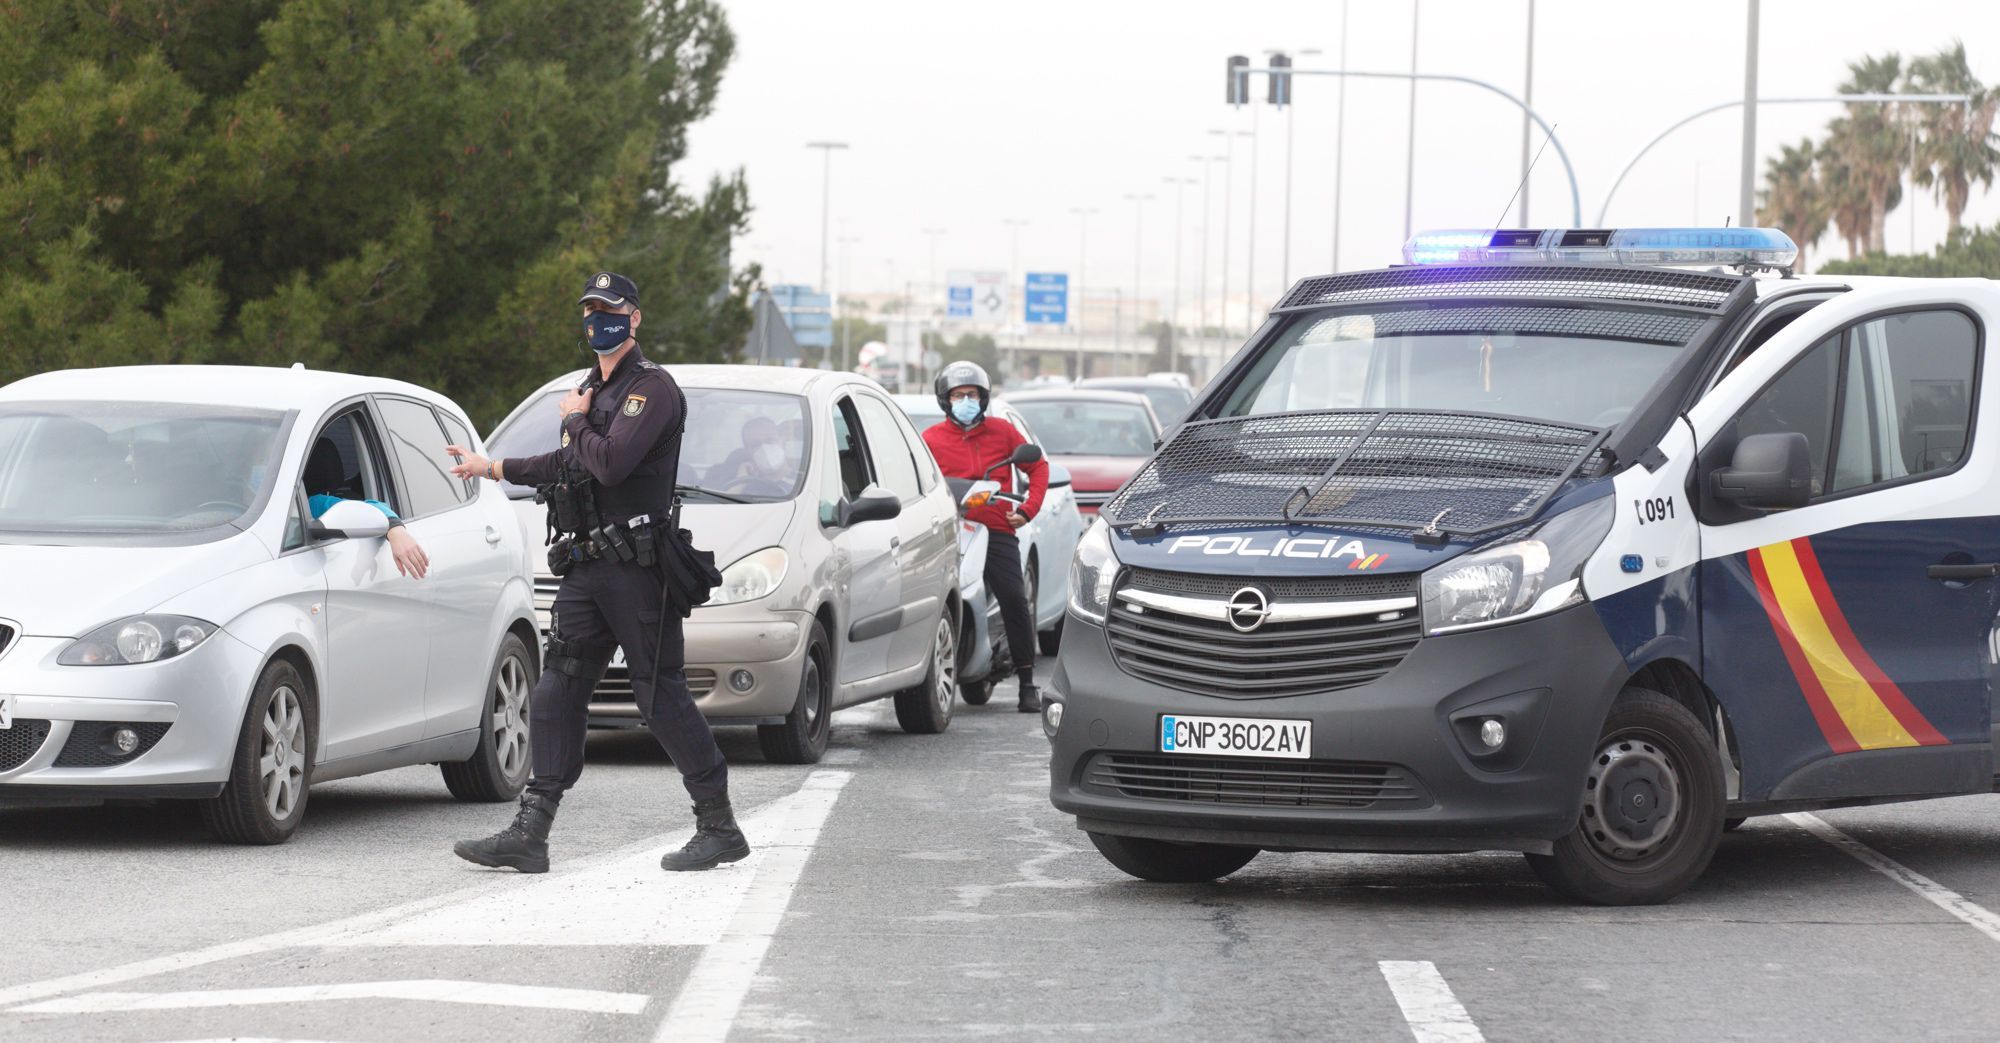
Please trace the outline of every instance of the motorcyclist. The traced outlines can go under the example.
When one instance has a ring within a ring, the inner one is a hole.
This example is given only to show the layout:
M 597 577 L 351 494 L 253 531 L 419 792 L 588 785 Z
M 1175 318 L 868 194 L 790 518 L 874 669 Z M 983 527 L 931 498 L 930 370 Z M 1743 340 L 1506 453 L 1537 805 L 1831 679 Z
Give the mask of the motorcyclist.
M 1019 712 L 1040 712 L 1040 695 L 1034 679 L 1035 631 L 1034 610 L 1028 601 L 1019 540 L 1015 532 L 1038 513 L 1047 491 L 1049 471 L 1045 460 L 1020 466 L 1028 481 L 1027 500 L 1019 504 L 997 499 L 967 511 L 966 518 L 990 529 L 984 572 L 985 585 L 1000 606 L 1008 646 L 1019 677 Z M 945 367 L 935 380 L 934 391 L 947 417 L 922 434 L 942 472 L 948 477 L 982 479 L 1027 439 L 1009 422 L 989 415 L 992 382 L 983 368 L 969 361 L 957 361 Z M 991 475 L 1008 493 L 1013 491 L 1013 467 L 1000 467 Z

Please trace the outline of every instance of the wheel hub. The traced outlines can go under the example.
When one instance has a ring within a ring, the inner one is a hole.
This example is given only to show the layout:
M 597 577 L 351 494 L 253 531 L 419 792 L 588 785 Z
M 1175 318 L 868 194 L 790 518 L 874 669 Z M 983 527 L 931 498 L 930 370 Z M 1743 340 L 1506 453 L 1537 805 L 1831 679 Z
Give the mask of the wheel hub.
M 1677 771 L 1663 749 L 1653 742 L 1636 738 L 1615 739 L 1600 750 L 1587 781 L 1582 825 L 1588 839 L 1600 852 L 1622 861 L 1649 856 L 1670 834 L 1679 809 L 1681 787 Z

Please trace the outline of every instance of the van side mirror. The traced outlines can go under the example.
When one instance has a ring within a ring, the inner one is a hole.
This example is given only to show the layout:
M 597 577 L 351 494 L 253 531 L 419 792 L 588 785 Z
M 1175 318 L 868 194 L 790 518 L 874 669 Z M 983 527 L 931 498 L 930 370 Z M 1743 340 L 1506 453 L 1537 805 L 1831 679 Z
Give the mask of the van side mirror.
M 388 530 L 388 519 L 378 508 L 360 501 L 344 500 L 327 509 L 321 516 L 310 523 L 308 530 L 314 540 L 378 537 L 384 536 Z
M 1780 432 L 1745 436 L 1735 447 L 1730 466 L 1715 470 L 1709 476 L 1709 490 L 1714 499 L 1742 507 L 1763 510 L 1780 510 L 1805 506 L 1811 500 L 1813 471 L 1809 444 L 1805 435 L 1795 432 Z
M 900 515 L 901 507 L 900 499 L 893 493 L 878 486 L 871 485 L 857 498 L 851 501 L 843 501 L 838 510 L 836 518 L 838 527 L 844 528 L 865 522 L 894 519 Z

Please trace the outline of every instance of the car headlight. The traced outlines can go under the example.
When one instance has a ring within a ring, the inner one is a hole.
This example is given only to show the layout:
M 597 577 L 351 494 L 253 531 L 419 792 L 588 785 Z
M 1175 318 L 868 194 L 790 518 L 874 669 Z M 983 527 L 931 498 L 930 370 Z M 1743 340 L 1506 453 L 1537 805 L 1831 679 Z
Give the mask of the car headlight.
M 1113 552 L 1110 529 L 1100 517 L 1094 521 L 1078 542 L 1071 564 L 1069 583 L 1069 609 L 1086 620 L 1101 622 L 1105 619 L 1119 564 Z
M 114 621 L 98 628 L 73 643 L 58 656 L 58 664 L 81 666 L 123 665 L 152 662 L 188 653 L 219 629 L 213 624 L 189 617 L 170 615 L 142 615 Z
M 1435 634 L 1530 618 L 1584 602 L 1580 572 L 1611 528 L 1614 507 L 1609 496 L 1557 515 L 1523 537 L 1460 556 L 1427 572 L 1422 577 L 1422 603 L 1426 633 Z
M 784 579 L 788 566 L 788 556 L 784 548 L 770 547 L 748 554 L 723 570 L 721 584 L 715 588 L 705 605 L 714 606 L 734 604 L 756 600 L 773 593 Z

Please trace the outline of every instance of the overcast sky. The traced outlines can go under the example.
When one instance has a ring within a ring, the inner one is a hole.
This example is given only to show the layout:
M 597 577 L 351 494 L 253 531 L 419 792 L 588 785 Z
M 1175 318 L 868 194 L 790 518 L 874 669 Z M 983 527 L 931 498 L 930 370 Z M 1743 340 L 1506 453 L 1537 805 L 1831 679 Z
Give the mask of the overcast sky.
M 884 290 L 930 279 L 932 228 L 937 228 L 935 270 L 1011 267 L 1009 217 L 1030 222 L 1018 235 L 1022 270 L 1077 271 L 1082 222 L 1071 210 L 1089 207 L 1086 282 L 1094 290 L 1138 284 L 1147 296 L 1167 297 L 1175 272 L 1173 177 L 1203 177 L 1196 155 L 1222 154 L 1211 129 L 1251 130 L 1253 113 L 1224 105 L 1225 57 L 1280 48 L 1323 50 L 1298 67 L 1338 67 L 1343 0 L 1014 0 L 1004 3 L 957 0 L 724 0 L 739 42 L 714 115 L 693 128 L 682 180 L 697 187 L 716 171 L 745 168 L 755 212 L 737 257 L 764 262 L 770 283 L 819 281 L 822 159 L 806 142 L 836 139 L 852 146 L 833 155 L 831 281 L 838 287 L 847 250 L 847 290 Z M 1618 172 L 1645 142 L 1697 108 L 1743 96 L 1746 5 L 1740 0 L 1537 0 L 1533 106 L 1552 122 L 1574 165 L 1587 227 Z M 1874 52 L 1928 53 L 1960 37 L 1983 81 L 2000 81 L 2000 4 L 1981 0 L 1764 0 L 1759 95 L 1767 97 L 1832 94 L 1850 61 Z M 1501 97 L 1461 84 L 1424 83 L 1416 91 L 1415 227 L 1492 226 L 1520 176 L 1521 112 Z M 1347 79 L 1340 267 L 1373 267 L 1398 259 L 1403 236 L 1409 82 Z M 1608 225 L 1719 224 L 1737 214 L 1741 122 L 1728 110 L 1682 128 L 1645 157 L 1617 191 Z M 1421 0 L 1418 71 L 1483 78 L 1519 96 L 1524 86 L 1527 0 Z M 1299 78 L 1295 93 L 1290 278 L 1332 268 L 1337 78 Z M 1255 278 L 1265 303 L 1283 289 L 1286 120 L 1277 110 L 1257 105 Z M 1347 69 L 1409 71 L 1413 6 L 1408 0 L 1366 0 L 1348 5 Z M 1759 156 L 1822 130 L 1837 105 L 1763 106 L 1758 117 Z M 1240 294 L 1250 250 L 1251 138 L 1235 145 L 1230 282 Z M 1532 174 L 1532 224 L 1571 226 L 1569 183 L 1553 148 Z M 1192 300 L 1201 267 L 1202 184 L 1183 187 L 1182 296 Z M 1209 294 L 1220 289 L 1224 164 L 1212 163 Z M 1926 250 L 1943 234 L 1944 214 L 1927 192 L 1915 206 L 1915 242 Z M 1909 204 L 1889 216 L 1888 247 L 1905 252 L 1912 242 Z M 1994 222 L 2000 202 L 1976 191 L 1968 222 Z M 1137 250 L 1133 194 L 1150 194 Z M 1843 252 L 1829 235 L 1814 260 Z

